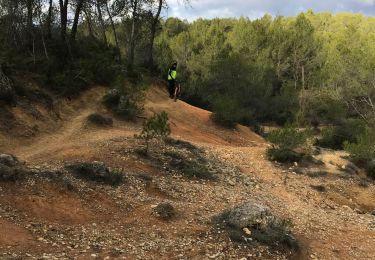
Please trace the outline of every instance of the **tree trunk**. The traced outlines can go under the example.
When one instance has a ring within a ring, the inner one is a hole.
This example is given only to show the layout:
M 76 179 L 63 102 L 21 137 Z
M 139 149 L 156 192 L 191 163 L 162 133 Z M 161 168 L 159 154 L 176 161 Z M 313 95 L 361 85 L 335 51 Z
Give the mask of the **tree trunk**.
M 121 51 L 119 45 L 117 34 L 114 22 L 113 21 L 112 15 L 109 9 L 108 2 L 107 0 L 106 3 L 106 8 L 110 21 L 111 25 L 114 35 L 116 47 L 118 54 L 119 61 L 120 63 L 122 62 Z
M 104 20 L 103 20 L 101 8 L 100 4 L 100 0 L 96 0 L 96 5 L 98 13 L 98 16 L 101 28 L 102 38 L 103 42 L 107 45 L 107 43 L 108 45 L 106 36 L 105 27 Z
M 79 18 L 84 2 L 84 0 L 79 0 L 77 3 L 77 5 L 75 13 L 74 20 L 71 33 L 71 40 L 74 41 L 75 41 L 76 36 L 78 27 Z
M 137 12 L 138 4 L 138 0 L 133 0 L 133 4 L 132 19 L 132 23 L 130 39 L 130 43 L 129 58 L 129 67 L 132 71 L 134 65 L 135 47 L 135 27 Z
M 92 22 L 90 11 L 91 10 L 87 10 L 85 7 L 83 10 L 83 11 L 86 17 L 87 21 L 88 28 L 89 34 L 90 37 L 95 38 L 93 31 Z
M 302 66 L 301 71 L 302 84 L 302 88 L 304 91 L 305 87 L 305 71 L 304 66 Z
M 60 27 L 61 33 L 61 39 L 64 43 L 65 42 L 66 36 L 67 27 L 67 23 L 68 11 L 67 13 L 68 8 L 68 4 L 69 0 L 59 0 L 60 10 L 60 17 L 61 29 Z
M 27 42 L 29 46 L 33 43 L 33 31 L 32 33 L 33 27 L 33 11 L 34 1 L 32 0 L 27 0 L 27 39 L 28 37 Z
M 49 57 L 45 40 L 44 32 L 42 27 L 40 25 L 39 27 L 41 35 L 42 42 L 46 58 L 47 58 L 48 61 L 49 59 Z M 42 24 L 42 20 L 41 16 L 42 10 L 42 5 L 41 1 L 43 0 L 38 0 L 38 14 L 39 24 Z M 48 20 L 47 22 L 47 27 L 48 25 Z
M 160 14 L 162 9 L 163 1 L 164 0 L 159 0 L 158 9 L 158 10 L 155 16 L 152 21 L 151 27 L 150 44 L 149 42 L 148 56 L 146 60 L 147 64 L 149 67 L 149 68 L 153 69 L 154 67 L 153 53 L 154 43 L 156 32 L 156 27 L 159 21 Z
M 132 69 L 133 69 L 134 64 L 135 48 L 135 27 L 137 11 L 138 0 L 133 0 L 132 3 L 133 3 L 132 8 L 133 6 L 132 17 L 132 23 L 130 39 L 130 43 L 129 58 L 129 68 Z
M 47 38 L 50 39 L 52 38 L 52 28 L 51 30 L 52 22 L 52 18 L 53 4 L 53 0 L 49 0 L 49 5 L 47 21 Z

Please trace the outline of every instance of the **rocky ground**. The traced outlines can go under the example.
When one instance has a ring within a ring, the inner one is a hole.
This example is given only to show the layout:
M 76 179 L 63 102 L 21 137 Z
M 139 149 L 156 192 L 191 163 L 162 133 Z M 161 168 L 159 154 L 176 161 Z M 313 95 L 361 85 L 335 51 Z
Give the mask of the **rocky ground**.
M 28 168 L 27 175 L 14 182 L 2 182 L 0 199 L 2 222 L 19 231 L 21 240 L 14 240 L 14 232 L 3 234 L 0 248 L 4 258 L 28 257 L 33 258 L 105 258 L 143 259 L 150 258 L 184 259 L 253 257 L 275 259 L 285 259 L 291 252 L 279 251 L 257 243 L 250 245 L 232 242 L 227 233 L 219 226 L 212 224 L 211 218 L 228 207 L 247 201 L 256 201 L 253 190 L 260 189 L 257 179 L 244 174 L 236 167 L 219 162 L 211 152 L 198 150 L 207 161 L 207 169 L 213 177 L 205 178 L 187 176 L 173 168 L 167 158 L 160 158 L 160 152 L 145 157 L 132 148 L 137 141 L 126 138 L 121 141 L 117 139 L 100 146 L 103 150 L 107 145 L 116 151 L 115 160 L 137 162 L 137 166 L 144 165 L 144 170 L 121 167 L 124 177 L 124 182 L 116 187 L 78 178 L 65 167 L 66 162 L 56 162 L 52 165 L 35 165 Z M 154 210 L 158 204 L 166 202 L 173 206 L 175 213 L 170 219 L 161 218 Z M 163 153 L 181 152 L 182 147 L 167 147 Z
M 85 120 L 90 113 L 97 112 L 107 113 L 94 100 L 102 90 L 95 89 L 76 103 L 84 101 L 88 104 L 75 112 L 61 113 L 62 118 L 69 118 L 59 131 L 35 139 L 22 147 L 19 140 L 9 141 L 1 147 L 0 152 L 14 154 L 20 160 L 14 165 L 7 166 L 8 177 L 0 180 L 0 258 L 5 259 L 243 259 L 375 259 L 375 215 L 375 186 L 373 182 L 363 179 L 360 174 L 343 170 L 349 163 L 339 154 L 325 151 L 315 158 L 324 162 L 314 170 L 303 170 L 299 165 L 283 166 L 265 160 L 265 151 L 268 146 L 262 139 L 241 126 L 234 130 L 220 129 L 210 121 L 209 112 L 192 107 L 180 101 L 176 103 L 166 100 L 161 90 L 157 89 L 147 95 L 145 108 L 147 112 L 166 110 L 170 116 L 173 139 L 165 144 L 155 143 L 149 155 L 142 153 L 142 143 L 133 136 L 140 131 L 141 123 L 126 123 L 114 120 L 112 127 L 102 128 L 88 127 Z M 237 233 L 233 233 L 232 227 L 212 220 L 229 209 L 248 204 L 262 206 L 261 214 L 237 227 Z M 299 250 L 294 243 L 268 243 L 255 238 L 266 229 L 259 229 L 264 219 L 278 219 L 277 223 L 287 223 L 284 235 L 291 236 L 297 241 Z M 98 178 L 89 179 L 67 166 L 78 165 L 83 163 L 99 165 Z M 123 179 L 117 183 L 102 181 L 101 172 L 122 173 Z

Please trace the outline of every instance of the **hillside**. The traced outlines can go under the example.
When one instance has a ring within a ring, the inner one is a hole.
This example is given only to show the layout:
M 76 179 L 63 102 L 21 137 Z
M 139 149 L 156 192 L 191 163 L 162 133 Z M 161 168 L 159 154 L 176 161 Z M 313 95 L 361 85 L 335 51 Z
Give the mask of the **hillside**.
M 218 127 L 210 120 L 210 112 L 192 106 L 181 101 L 172 102 L 160 86 L 154 86 L 147 92 L 145 106 L 145 117 L 164 110 L 169 114 L 172 136 L 175 141 L 162 148 L 155 146 L 151 157 L 144 157 L 137 152 L 141 144 L 133 136 L 141 130 L 142 120 L 130 123 L 114 119 L 114 127 L 100 128 L 87 124 L 87 116 L 95 112 L 111 115 L 99 102 L 107 89 L 96 86 L 76 99 L 60 101 L 53 115 L 44 108 L 36 106 L 41 115 L 37 122 L 38 134 L 27 136 L 1 129 L 0 140 L 0 153 L 13 154 L 31 170 L 33 176 L 14 182 L 0 182 L 0 223 L 3 230 L 0 235 L 0 256 L 5 259 L 41 257 L 48 259 L 221 259 L 337 259 L 373 259 L 375 255 L 375 216 L 371 214 L 375 207 L 375 184 L 368 181 L 365 186 L 360 177 L 337 170 L 348 162 L 338 153 L 324 152 L 318 157 L 325 163 L 315 173 L 323 171 L 327 174 L 296 174 L 294 168 L 287 168 L 265 160 L 266 141 L 245 127 L 239 125 L 234 131 Z M 232 242 L 226 231 L 211 223 L 211 218 L 227 209 L 249 201 L 268 206 L 277 217 L 291 220 L 293 233 L 299 243 L 300 251 L 295 253 L 283 248 L 268 247 L 261 243 L 247 244 Z M 72 163 L 102 161 L 107 167 L 122 169 L 125 174 L 125 182 L 116 188 L 77 178 L 64 167 Z M 214 179 L 196 179 L 183 176 L 169 164 L 170 156 L 185 152 L 193 157 L 197 154 L 205 159 L 218 176 Z M 154 209 L 161 202 L 169 202 L 177 211 L 171 220 L 164 220 L 154 214 Z M 20 108 L 15 108 L 7 112 L 24 126 L 34 118 Z

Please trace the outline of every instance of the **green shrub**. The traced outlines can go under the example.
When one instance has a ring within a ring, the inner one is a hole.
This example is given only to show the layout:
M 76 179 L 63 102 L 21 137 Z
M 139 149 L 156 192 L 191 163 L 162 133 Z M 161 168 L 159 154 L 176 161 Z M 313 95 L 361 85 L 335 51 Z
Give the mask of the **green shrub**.
M 179 148 L 183 148 L 188 150 L 192 152 L 199 152 L 200 150 L 199 148 L 189 142 L 182 140 L 177 140 L 169 137 L 165 139 L 166 144 L 173 146 L 177 146 Z
M 301 154 L 289 149 L 283 149 L 272 147 L 267 150 L 267 156 L 268 160 L 273 161 L 275 161 L 283 163 L 287 163 L 299 162 L 303 158 L 303 154 Z
M 78 95 L 81 91 L 94 84 L 103 84 L 107 85 L 112 83 L 115 79 L 117 75 L 121 74 L 121 67 L 116 63 L 115 54 L 112 48 L 91 39 L 87 39 L 83 38 L 78 40 L 68 49 L 65 44 L 58 42 L 50 42 L 51 47 L 50 59 L 39 63 L 35 72 L 39 74 L 39 78 L 42 79 L 47 86 L 59 94 L 70 97 Z
M 117 169 L 112 170 L 107 167 L 102 163 L 97 162 L 91 163 L 77 163 L 67 166 L 67 169 L 71 170 L 75 174 L 77 178 L 81 178 L 81 179 L 93 181 L 113 186 L 117 186 L 121 184 L 123 180 L 124 175 L 122 171 Z
M 154 212 L 161 218 L 164 220 L 169 220 L 173 218 L 176 214 L 176 211 L 173 206 L 169 203 L 159 203 L 155 209 L 154 207 Z
M 26 170 L 21 167 L 11 167 L 0 163 L 0 183 L 1 181 L 8 182 L 14 182 L 25 179 L 28 174 L 29 174 L 27 170 Z
M 345 142 L 344 146 L 346 151 L 350 152 L 350 155 L 354 162 L 364 167 L 366 170 L 369 177 L 375 178 L 375 130 L 367 128 L 357 139 L 355 143 Z
M 373 179 L 375 179 L 375 162 L 373 161 L 371 162 L 369 162 L 366 167 L 366 171 L 368 176 Z
M 171 159 L 169 162 L 170 167 L 176 170 L 183 176 L 190 178 L 202 179 L 209 180 L 213 180 L 217 179 L 216 172 L 212 172 L 208 167 L 209 163 L 207 159 L 204 157 L 204 153 L 197 148 L 196 147 L 192 148 L 188 146 L 183 146 L 176 150 L 169 150 L 163 154 Z
M 112 89 L 103 97 L 102 101 L 105 106 L 109 109 L 113 109 L 117 107 L 119 103 L 121 95 L 119 90 L 115 89 Z
M 124 96 L 123 95 L 121 99 L 120 97 L 120 101 L 118 106 L 116 110 L 116 114 L 122 118 L 126 120 L 131 120 L 135 119 L 137 115 L 141 112 L 143 108 L 140 105 L 138 101 L 131 98 L 127 98 Z
M 103 98 L 102 102 L 107 108 L 111 110 L 117 115 L 122 118 L 126 120 L 130 120 L 135 119 L 137 115 L 143 111 L 143 102 L 144 94 L 143 90 L 140 86 L 134 85 L 129 82 L 125 82 L 125 78 L 121 75 L 122 76 L 118 76 L 113 85 L 114 89 L 110 90 Z
M 92 84 L 94 84 L 93 74 L 85 65 L 82 60 L 73 62 L 63 70 L 54 74 L 53 78 L 53 83 L 57 89 L 59 93 L 60 93 L 64 96 L 75 96 Z
M 317 141 L 317 145 L 327 148 L 338 150 L 344 149 L 344 142 L 355 143 L 357 138 L 364 130 L 364 124 L 359 120 L 355 120 L 351 119 L 353 120 L 348 120 L 336 126 L 332 126 L 324 128 L 322 132 L 322 137 Z
M 367 129 L 358 139 L 358 142 L 350 144 L 351 143 L 345 143 L 345 148 L 351 155 L 351 157 L 355 163 L 365 168 L 367 175 L 375 180 L 375 131 Z
M 349 152 L 351 156 L 356 162 L 363 163 L 368 162 L 374 159 L 375 159 L 375 131 L 367 128 L 357 139 L 355 143 L 351 143 L 347 141 L 345 142 L 344 147 L 345 145 L 345 150 Z
M 113 186 L 117 186 L 123 183 L 123 179 L 124 175 L 122 171 L 118 169 L 114 169 L 116 170 L 109 171 L 108 175 L 107 175 L 105 183 L 110 185 Z
M 227 127 L 234 127 L 238 123 L 243 123 L 249 125 L 254 122 L 251 111 L 246 109 L 242 108 L 238 101 L 229 97 L 225 96 L 219 96 L 214 99 L 213 105 L 213 112 L 212 117 L 215 122 L 220 125 Z
M 300 147 L 306 143 L 307 139 L 310 135 L 310 131 L 300 131 L 291 125 L 287 125 L 286 127 L 279 129 L 273 131 L 268 134 L 267 139 L 273 144 L 272 147 L 267 150 L 267 156 L 269 160 L 281 162 L 298 162 L 303 158 L 304 154 L 295 152 L 294 150 Z
M 113 124 L 113 122 L 112 118 L 105 116 L 102 115 L 97 113 L 94 113 L 90 115 L 89 114 L 88 118 L 87 118 L 90 123 L 101 126 L 112 126 Z
M 320 123 L 327 124 L 339 124 L 341 119 L 346 118 L 347 114 L 347 109 L 344 103 L 338 100 L 333 99 L 330 93 L 325 92 L 325 90 L 318 90 L 319 94 L 313 91 L 307 95 L 306 108 L 304 116 L 307 121 L 313 124 L 319 125 Z
M 184 158 L 179 152 L 173 151 L 167 151 L 163 154 L 173 159 L 179 160 L 183 160 Z
M 140 135 L 136 135 L 136 137 L 145 141 L 146 146 L 145 150 L 147 154 L 149 149 L 149 144 L 152 139 L 160 139 L 165 138 L 169 136 L 171 132 L 170 127 L 168 123 L 168 114 L 164 111 L 160 113 L 155 113 L 152 117 L 148 119 L 144 122 L 142 131 Z
M 214 174 L 210 172 L 205 163 L 202 162 L 198 160 L 185 160 L 187 159 L 183 160 L 172 161 L 171 166 L 175 167 L 180 171 L 182 175 L 189 178 L 193 178 L 210 180 L 214 180 L 215 178 Z
M 259 124 L 257 123 L 250 125 L 250 129 L 257 134 L 261 136 L 265 136 L 265 128 Z
M 308 131 L 300 131 L 296 128 L 291 125 L 288 125 L 283 128 L 272 131 L 268 134 L 267 139 L 269 141 L 276 146 L 281 149 L 292 150 L 304 144 L 309 136 L 310 136 L 310 132 Z

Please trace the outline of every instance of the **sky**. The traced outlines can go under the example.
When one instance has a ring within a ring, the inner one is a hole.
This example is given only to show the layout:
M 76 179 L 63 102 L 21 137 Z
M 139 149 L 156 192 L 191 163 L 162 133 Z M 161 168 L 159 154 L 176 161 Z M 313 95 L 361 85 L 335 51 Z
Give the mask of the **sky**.
M 239 17 L 243 16 L 252 19 L 259 18 L 266 14 L 270 14 L 274 16 L 294 16 L 299 13 L 310 9 L 316 12 L 329 12 L 333 13 L 342 12 L 347 12 L 360 13 L 371 16 L 375 16 L 375 0 L 288 0 L 191 0 L 189 5 L 184 4 L 184 0 L 167 0 L 169 8 L 163 16 L 166 17 L 177 17 L 191 21 L 201 17 L 204 18 L 216 18 Z

